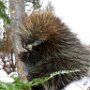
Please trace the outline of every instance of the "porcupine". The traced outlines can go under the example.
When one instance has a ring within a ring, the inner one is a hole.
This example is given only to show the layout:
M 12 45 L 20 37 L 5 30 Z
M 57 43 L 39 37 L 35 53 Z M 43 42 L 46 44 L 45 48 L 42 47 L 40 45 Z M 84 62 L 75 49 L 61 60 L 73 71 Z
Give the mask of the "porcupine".
M 87 75 L 89 69 L 90 63 L 89 52 L 85 49 L 76 36 L 65 23 L 63 23 L 61 19 L 54 14 L 53 12 L 49 11 L 41 10 L 43 11 L 38 11 L 32 12 L 30 16 L 24 17 L 22 21 L 22 27 L 20 27 L 20 36 L 22 43 L 23 48 L 27 50 L 27 52 L 21 52 L 19 55 L 21 59 L 24 63 L 26 67 L 27 73 L 27 77 L 30 76 L 31 78 L 31 79 L 43 77 L 49 75 L 54 72 L 62 70 L 80 70 L 80 72 L 76 72 L 72 74 L 58 75 L 53 78 L 42 85 L 40 85 L 36 87 L 32 87 L 32 90 L 60 90 L 63 88 L 72 81 L 75 80 L 77 80 L 86 75 Z M 28 80 L 30 80 L 29 77 Z

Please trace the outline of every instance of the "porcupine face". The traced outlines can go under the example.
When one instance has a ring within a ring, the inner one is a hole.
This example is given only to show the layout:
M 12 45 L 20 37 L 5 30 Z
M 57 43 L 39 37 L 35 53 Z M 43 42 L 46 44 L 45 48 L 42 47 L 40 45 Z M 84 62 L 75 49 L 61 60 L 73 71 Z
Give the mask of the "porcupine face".
M 59 17 L 54 16 L 51 12 L 33 12 L 32 14 L 24 19 L 23 24 L 25 28 L 24 35 L 22 36 L 23 40 L 24 42 L 25 40 L 25 43 L 29 45 L 32 44 L 35 46 L 36 45 L 38 45 L 43 42 L 49 40 L 47 39 L 51 38 L 51 36 L 55 35 L 60 29 L 60 25 L 62 30 L 63 26 L 63 22 L 62 24 L 61 21 L 57 18 Z

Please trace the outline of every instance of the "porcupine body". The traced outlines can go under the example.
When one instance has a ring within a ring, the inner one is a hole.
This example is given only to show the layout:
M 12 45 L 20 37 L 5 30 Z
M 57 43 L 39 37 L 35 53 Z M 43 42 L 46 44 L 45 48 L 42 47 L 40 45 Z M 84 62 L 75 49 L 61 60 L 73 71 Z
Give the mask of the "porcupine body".
M 32 14 L 31 15 L 24 18 L 22 24 L 20 36 L 22 41 L 22 44 L 23 48 L 27 50 L 27 52 L 24 52 L 20 53 L 20 57 L 24 63 L 26 67 L 27 72 L 27 76 L 29 76 L 32 78 L 30 79 L 37 78 L 38 78 L 49 75 L 54 72 L 62 70 L 80 70 L 80 72 L 76 72 L 72 74 L 67 74 L 58 76 L 58 75 L 53 78 L 45 83 L 44 85 L 36 87 L 33 87 L 32 90 L 61 90 L 61 89 L 72 81 L 74 80 L 78 80 L 81 76 L 82 77 L 88 73 L 88 68 L 90 64 L 90 60 L 88 51 L 84 48 L 78 39 L 77 39 L 75 34 L 71 32 L 67 26 L 56 16 L 51 12 L 49 11 L 35 11 L 37 12 L 32 12 Z M 29 81 L 29 78 L 28 79 Z

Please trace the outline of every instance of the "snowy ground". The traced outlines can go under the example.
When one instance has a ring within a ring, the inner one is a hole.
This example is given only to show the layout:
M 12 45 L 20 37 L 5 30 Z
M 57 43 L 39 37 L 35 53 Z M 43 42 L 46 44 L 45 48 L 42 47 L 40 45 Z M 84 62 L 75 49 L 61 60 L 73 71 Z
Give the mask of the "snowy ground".
M 18 76 L 18 73 L 16 72 L 10 72 L 12 73 L 8 74 L 7 73 L 3 68 L 4 64 L 0 58 L 0 80 L 1 82 L 10 83 L 14 82 L 14 81 L 13 77 L 16 76 Z
M 84 78 L 78 81 L 75 81 L 65 87 L 64 90 L 90 90 L 90 77 L 84 77 Z

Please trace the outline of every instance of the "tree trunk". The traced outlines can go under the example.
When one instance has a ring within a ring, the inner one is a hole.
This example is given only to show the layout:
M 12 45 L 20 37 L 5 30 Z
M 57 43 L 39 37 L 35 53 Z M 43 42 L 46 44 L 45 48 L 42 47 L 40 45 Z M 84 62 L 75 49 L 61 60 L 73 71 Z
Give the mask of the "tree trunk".
M 22 17 L 25 11 L 24 0 L 9 0 L 9 5 L 10 11 L 11 21 L 12 19 L 11 23 L 11 27 L 10 25 L 11 31 L 11 37 L 12 41 L 15 54 L 17 67 L 20 79 L 24 80 L 28 80 L 26 79 L 26 75 L 23 65 L 23 63 L 18 56 L 19 53 L 24 50 L 22 47 L 19 36 L 18 36 L 16 32 L 18 32 L 19 29 L 18 26 L 22 19 Z

